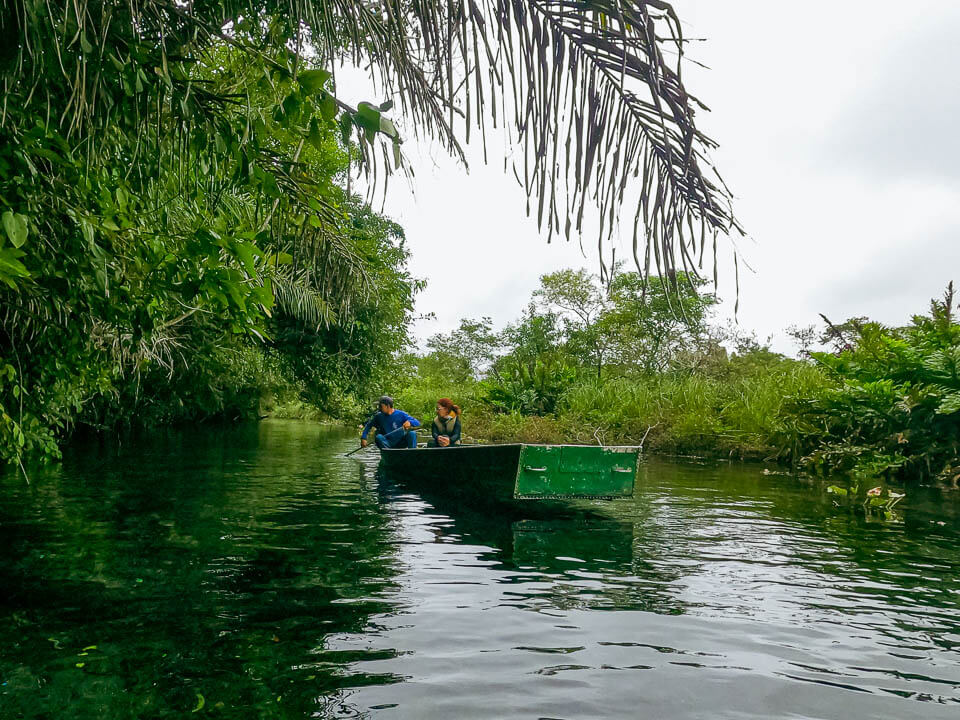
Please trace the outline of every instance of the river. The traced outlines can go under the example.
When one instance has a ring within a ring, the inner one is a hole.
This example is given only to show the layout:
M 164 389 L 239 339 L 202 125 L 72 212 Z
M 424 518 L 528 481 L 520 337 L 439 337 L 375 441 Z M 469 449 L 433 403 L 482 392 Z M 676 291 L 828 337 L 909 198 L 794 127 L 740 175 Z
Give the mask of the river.
M 579 515 L 527 517 L 456 505 L 377 478 L 375 457 L 342 457 L 356 443 L 354 434 L 306 423 L 270 421 L 253 426 L 166 431 L 118 442 L 87 440 L 68 450 L 62 464 L 32 469 L 30 484 L 11 472 L 0 479 L 0 718 L 11 718 L 578 718 L 959 718 L 960 714 L 960 514 L 956 492 L 912 489 L 891 520 L 873 519 L 835 505 L 821 483 L 761 472 L 760 466 L 647 460 L 633 500 L 579 504 Z

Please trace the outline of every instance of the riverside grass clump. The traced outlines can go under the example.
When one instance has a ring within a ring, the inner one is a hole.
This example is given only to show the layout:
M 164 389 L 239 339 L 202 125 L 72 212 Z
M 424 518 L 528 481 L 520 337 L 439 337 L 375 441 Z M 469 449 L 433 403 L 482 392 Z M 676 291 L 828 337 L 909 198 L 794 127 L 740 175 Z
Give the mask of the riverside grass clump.
M 779 457 L 790 449 L 783 444 L 789 434 L 782 411 L 785 398 L 805 395 L 822 387 L 827 380 L 815 366 L 790 360 L 778 360 L 750 370 L 748 374 L 739 373 L 718 377 L 699 375 L 672 375 L 644 378 L 621 378 L 601 386 L 594 383 L 572 388 L 562 415 L 593 431 L 594 436 L 606 442 L 629 444 L 643 443 L 648 449 L 673 452 L 733 455 L 741 457 Z

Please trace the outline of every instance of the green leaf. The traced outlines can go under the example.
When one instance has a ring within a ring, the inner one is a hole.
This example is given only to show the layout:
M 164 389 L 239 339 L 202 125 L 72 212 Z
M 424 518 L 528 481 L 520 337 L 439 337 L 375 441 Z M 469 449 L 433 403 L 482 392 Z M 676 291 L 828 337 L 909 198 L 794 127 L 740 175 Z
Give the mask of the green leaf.
M 251 275 L 255 273 L 256 267 L 255 258 L 263 254 L 254 244 L 247 242 L 238 242 L 236 245 L 236 253 L 238 257 L 243 264 L 245 268 Z
M 22 257 L 25 253 L 15 249 L 6 249 L 0 248 L 0 279 L 13 289 L 16 289 L 16 285 L 12 282 L 12 278 L 29 278 L 30 274 L 27 269 L 17 258 Z
M 315 69 L 300 73 L 297 79 L 303 89 L 307 92 L 312 94 L 318 91 L 332 76 L 331 72 L 321 69 Z
M 371 104 L 366 102 L 362 102 L 358 104 L 357 111 L 354 116 L 358 124 L 365 129 L 372 129 L 377 132 L 380 128 L 381 112 Z
M 268 259 L 268 263 L 272 265 L 286 265 L 291 263 L 293 259 L 289 253 L 282 252 L 280 253 L 271 253 Z
M 388 100 L 380 104 L 379 109 L 383 112 L 387 112 L 393 108 L 394 104 L 392 100 Z
M 379 128 L 381 132 L 396 140 L 399 139 L 399 134 L 394 124 L 387 118 L 381 116 L 379 123 Z
M 264 285 L 259 287 L 255 287 L 253 291 L 257 299 L 265 309 L 273 308 L 275 300 L 271 280 L 270 282 L 269 278 L 264 281 Z
M 350 113 L 345 112 L 341 115 L 339 125 L 340 123 L 341 137 L 344 145 L 349 146 L 351 139 L 353 128 L 353 121 Z
M 320 129 L 318 120 L 315 118 L 310 121 L 310 126 L 308 136 L 308 140 L 317 150 L 322 152 L 323 148 L 323 137 Z
M 15 248 L 21 247 L 26 241 L 28 235 L 27 218 L 23 215 L 9 211 L 5 211 L 2 216 L 2 223 L 6 234 Z
M 242 286 L 237 282 L 233 280 L 226 280 L 224 283 L 224 287 L 232 300 L 243 312 L 247 309 Z
M 331 121 L 336 117 L 338 107 L 335 99 L 331 94 L 324 92 L 319 103 L 319 110 L 324 120 Z

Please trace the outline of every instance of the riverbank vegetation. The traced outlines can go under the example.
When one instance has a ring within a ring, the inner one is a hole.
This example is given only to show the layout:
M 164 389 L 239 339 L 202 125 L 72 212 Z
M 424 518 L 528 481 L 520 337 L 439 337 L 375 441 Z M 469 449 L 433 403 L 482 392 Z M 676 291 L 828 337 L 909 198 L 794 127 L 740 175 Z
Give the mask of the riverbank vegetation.
M 352 413 L 406 339 L 406 316 L 419 283 L 405 271 L 407 252 L 400 228 L 372 212 L 350 187 L 360 172 L 367 188 L 384 188 L 391 171 L 406 171 L 399 118 L 409 122 L 412 136 L 431 138 L 460 160 L 471 129 L 484 140 L 487 122 L 507 128 L 513 167 L 547 234 L 578 235 L 588 221 L 612 232 L 619 205 L 633 205 L 635 237 L 657 238 L 656 263 L 668 270 L 685 263 L 720 233 L 740 229 L 707 155 L 713 144 L 694 123 L 694 109 L 703 107 L 680 81 L 684 47 L 679 18 L 666 3 L 504 3 L 386 4 L 251 0 L 217 3 L 12 0 L 0 13 L 6 41 L 0 49 L 0 419 L 0 461 L 20 462 L 26 456 L 52 457 L 78 424 L 103 429 L 223 416 L 254 416 L 264 395 L 341 416 Z M 379 101 L 355 102 L 339 95 L 333 72 L 344 64 L 367 68 Z
M 219 417 L 256 418 L 266 403 L 288 413 L 353 419 L 381 388 L 396 386 L 407 408 L 428 416 L 437 396 L 454 396 L 469 410 L 468 432 L 485 439 L 641 443 L 653 450 L 772 458 L 814 471 L 956 479 L 960 400 L 958 333 L 952 292 L 905 328 L 889 328 L 862 318 L 827 326 L 821 339 L 832 349 L 797 360 L 777 355 L 748 334 L 710 321 L 716 299 L 694 269 L 717 234 L 738 229 L 725 187 L 710 181 L 709 141 L 693 124 L 694 99 L 680 83 L 679 20 L 666 3 L 595 3 L 595 12 L 564 1 L 547 6 L 478 4 L 410 5 L 377 14 L 366 3 L 258 2 L 202 3 L 14 0 L 0 14 L 8 39 L 0 55 L 0 462 L 55 455 L 77 425 L 104 430 Z M 495 117 L 520 150 L 511 162 L 547 235 L 575 236 L 589 224 L 605 238 L 625 205 L 633 207 L 636 273 L 602 255 L 599 277 L 572 270 L 545 276 L 522 318 L 500 330 L 481 317 L 431 340 L 426 353 L 407 357 L 410 308 L 421 283 L 407 271 L 408 250 L 401 227 L 373 211 L 352 187 L 359 172 L 370 189 L 405 167 L 401 131 L 389 115 L 395 105 L 414 133 L 431 137 L 462 159 L 461 137 Z M 369 67 L 385 100 L 352 104 L 339 95 L 332 69 L 344 60 Z M 806 347 L 817 333 L 808 328 L 795 331 Z
M 822 352 L 803 351 L 800 360 L 774 353 L 755 337 L 733 327 L 718 327 L 710 318 L 716 299 L 703 282 L 684 274 L 644 282 L 638 273 L 618 271 L 607 284 L 583 271 L 564 271 L 543 276 L 523 317 L 496 332 L 489 319 L 463 320 L 456 331 L 431 337 L 426 352 L 407 359 L 412 370 L 401 395 L 405 409 L 431 417 L 434 399 L 448 395 L 465 407 L 465 434 L 489 442 L 517 441 L 563 443 L 643 444 L 649 451 L 775 460 L 818 475 L 844 474 L 955 481 L 960 468 L 960 334 L 952 288 L 906 328 L 891 328 L 860 318 L 823 328 L 792 328 L 792 332 L 805 349 L 818 339 L 830 348 Z
M 407 251 L 401 229 L 347 190 L 348 167 L 359 151 L 337 124 L 325 70 L 287 72 L 288 52 L 282 48 L 257 63 L 227 42 L 212 46 L 188 60 L 154 59 L 164 72 L 148 76 L 142 67 L 156 48 L 147 39 L 134 47 L 118 43 L 94 63 L 85 44 L 79 54 L 101 75 L 96 91 L 104 118 L 72 114 L 70 88 L 47 94 L 47 103 L 9 102 L 0 144 L 0 193 L 4 202 L 0 244 L 0 459 L 58 455 L 58 443 L 79 425 L 108 430 L 216 417 L 257 418 L 264 403 L 304 404 L 315 412 L 338 416 L 373 384 L 390 356 L 407 342 L 407 310 L 420 283 L 406 272 Z M 54 110 L 86 128 L 87 135 L 73 137 L 49 116 Z M 263 40 L 273 27 L 250 26 L 248 41 Z

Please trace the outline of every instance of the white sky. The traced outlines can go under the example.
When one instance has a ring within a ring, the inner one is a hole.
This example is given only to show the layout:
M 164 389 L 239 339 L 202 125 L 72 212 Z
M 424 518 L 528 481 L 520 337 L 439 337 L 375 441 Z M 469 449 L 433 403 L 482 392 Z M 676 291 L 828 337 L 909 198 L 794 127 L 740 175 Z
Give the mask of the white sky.
M 960 95 L 960 3 L 955 0 L 914 0 L 910 3 L 856 0 L 787 3 L 755 0 L 673 0 L 688 37 L 706 38 L 689 52 L 710 70 L 688 63 L 684 71 L 687 88 L 713 110 L 698 116 L 699 126 L 722 145 L 712 157 L 736 197 L 735 212 L 751 236 L 737 243 L 753 274 L 741 266 L 739 324 L 762 338 L 772 335 L 775 350 L 793 352 L 785 327 L 819 322 L 819 311 L 836 321 L 860 314 L 891 324 L 906 323 L 912 314 L 922 312 L 952 278 L 960 281 Z M 484 167 L 478 141 L 468 149 L 469 173 L 430 144 L 408 141 L 403 147 L 415 170 L 414 195 L 396 176 L 390 183 L 383 210 L 405 228 L 412 253 L 411 272 L 430 281 L 415 305 L 418 313 L 435 313 L 436 320 L 416 323 L 418 338 L 457 327 L 460 317 L 491 316 L 498 327 L 518 318 L 543 273 L 566 267 L 599 268 L 592 234 L 580 245 L 556 240 L 549 246 L 525 211 L 525 192 L 503 170 L 502 145 L 489 144 L 491 164 Z M 720 272 L 721 318 L 733 315 L 734 279 L 731 263 L 724 259 Z M 353 95 L 354 82 L 341 77 L 338 92 L 347 100 L 379 99 Z M 629 234 L 634 207 L 623 208 Z

